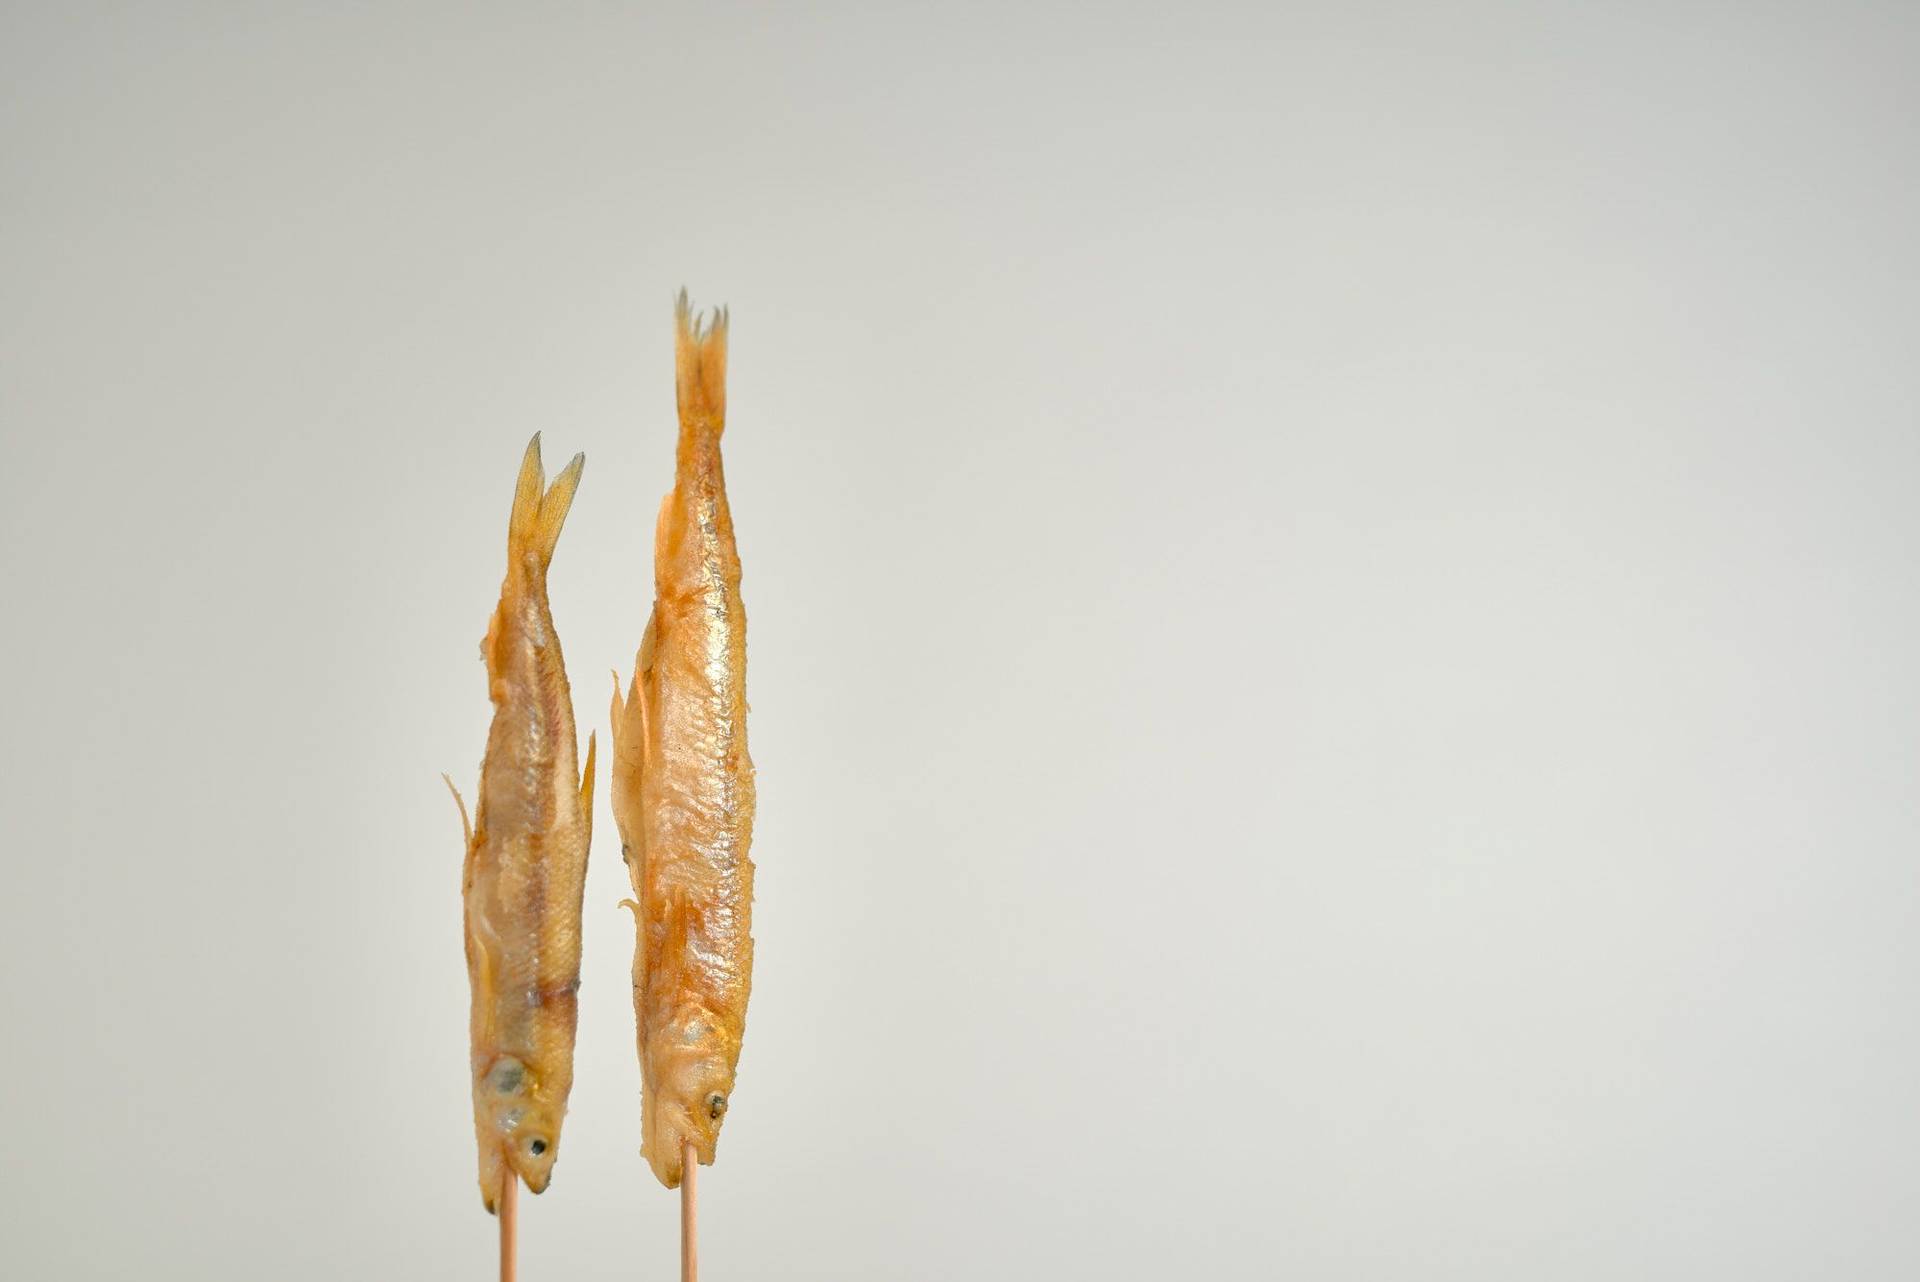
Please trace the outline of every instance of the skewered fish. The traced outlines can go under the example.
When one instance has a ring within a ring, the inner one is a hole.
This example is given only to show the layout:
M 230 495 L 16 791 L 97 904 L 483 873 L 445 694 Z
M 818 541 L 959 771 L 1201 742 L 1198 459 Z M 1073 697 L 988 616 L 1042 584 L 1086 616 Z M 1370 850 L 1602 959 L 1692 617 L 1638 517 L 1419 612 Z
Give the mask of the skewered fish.
M 517 1176 L 537 1195 L 549 1186 L 571 1085 L 581 950 L 582 896 L 591 830 L 594 742 L 589 736 L 584 773 L 578 768 L 570 691 L 547 597 L 546 574 L 585 461 L 580 454 L 545 488 L 537 433 L 525 453 L 510 517 L 507 574 L 482 647 L 494 711 L 473 820 L 460 805 L 467 841 L 463 883 L 466 951 L 471 990 L 472 1087 L 482 1201 L 491 1214 L 500 1204 L 505 1180 Z
M 635 896 L 634 998 L 643 1086 L 643 1152 L 662 1184 L 675 1188 L 682 1180 L 683 1146 L 690 1144 L 700 1164 L 710 1164 L 734 1085 L 749 993 L 753 946 L 749 928 L 753 870 L 749 855 L 755 800 L 754 772 L 746 744 L 745 615 L 739 591 L 741 575 L 719 449 L 725 421 L 726 313 L 704 326 L 692 320 L 683 292 L 677 310 L 676 385 L 679 425 L 675 486 L 660 508 L 655 537 L 655 602 L 624 701 L 616 672 L 612 712 L 615 757 L 611 772 L 612 799 Z

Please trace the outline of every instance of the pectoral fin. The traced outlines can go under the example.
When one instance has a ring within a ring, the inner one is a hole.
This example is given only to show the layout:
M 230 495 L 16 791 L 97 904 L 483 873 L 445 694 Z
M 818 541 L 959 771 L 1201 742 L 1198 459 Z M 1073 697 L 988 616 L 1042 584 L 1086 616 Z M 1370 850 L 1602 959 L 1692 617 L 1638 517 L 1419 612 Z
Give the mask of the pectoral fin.
M 462 822 L 466 853 L 463 868 L 463 887 L 470 878 L 471 866 L 475 851 L 475 846 L 469 814 L 462 797 L 449 775 L 443 773 L 442 778 L 456 803 Z

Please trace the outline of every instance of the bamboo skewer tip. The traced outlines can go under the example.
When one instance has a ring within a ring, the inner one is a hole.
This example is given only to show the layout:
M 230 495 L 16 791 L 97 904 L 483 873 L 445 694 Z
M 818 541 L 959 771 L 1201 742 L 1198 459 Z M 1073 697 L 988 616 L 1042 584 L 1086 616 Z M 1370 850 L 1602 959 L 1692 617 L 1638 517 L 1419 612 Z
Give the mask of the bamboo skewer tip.
M 517 1274 L 517 1209 L 519 1176 L 509 1168 L 504 1179 L 498 1212 L 499 1226 L 499 1282 L 515 1282 Z
M 696 1186 L 697 1154 L 693 1142 L 687 1141 L 682 1148 L 681 1199 L 681 1282 L 697 1282 L 697 1190 Z

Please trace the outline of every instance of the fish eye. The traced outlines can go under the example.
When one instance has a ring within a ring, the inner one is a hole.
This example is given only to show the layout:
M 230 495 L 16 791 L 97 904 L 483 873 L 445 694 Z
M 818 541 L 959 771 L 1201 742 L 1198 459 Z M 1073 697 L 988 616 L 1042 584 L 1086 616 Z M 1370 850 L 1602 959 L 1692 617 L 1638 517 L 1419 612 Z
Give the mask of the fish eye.
M 728 1101 L 726 1096 L 719 1092 L 714 1092 L 707 1097 L 707 1107 L 710 1119 L 718 1120 L 726 1110 Z
M 548 1144 L 544 1139 L 537 1137 L 530 1140 L 528 1147 L 531 1154 L 537 1158 L 547 1152 Z

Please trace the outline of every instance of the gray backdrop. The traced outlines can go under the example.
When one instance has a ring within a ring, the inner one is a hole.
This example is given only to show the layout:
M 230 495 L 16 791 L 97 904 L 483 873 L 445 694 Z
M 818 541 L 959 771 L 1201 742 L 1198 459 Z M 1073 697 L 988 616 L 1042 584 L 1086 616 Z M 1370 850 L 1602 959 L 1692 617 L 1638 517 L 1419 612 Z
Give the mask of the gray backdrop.
M 489 715 L 477 645 L 498 587 L 514 467 L 530 432 L 590 460 L 551 584 L 585 733 L 647 617 L 652 516 L 671 473 L 670 298 L 682 283 L 735 316 L 729 467 L 751 616 L 752 747 L 761 767 L 759 966 L 738 1095 L 704 1192 L 707 1275 L 743 1278 L 1892 1279 L 1919 1275 L 1916 548 L 1917 21 L 1908 5 L 1174 5 L 783 9 L 676 6 L 8 6 L 0 25 L 0 466 L 4 1019 L 3 1272 L 23 1278 L 482 1278 L 495 1246 L 473 1184 L 455 814 L 437 772 L 472 785 Z M 671 1277 L 676 1206 L 640 1162 L 623 871 L 603 793 L 589 882 L 578 1084 L 553 1190 L 523 1205 L 528 1280 Z

